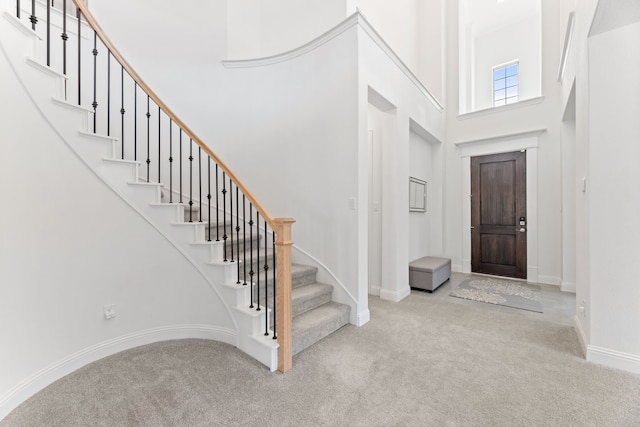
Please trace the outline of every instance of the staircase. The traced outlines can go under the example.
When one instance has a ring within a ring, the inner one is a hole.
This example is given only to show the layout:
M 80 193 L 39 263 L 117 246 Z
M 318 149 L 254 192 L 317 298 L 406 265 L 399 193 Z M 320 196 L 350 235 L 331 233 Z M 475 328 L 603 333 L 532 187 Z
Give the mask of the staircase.
M 273 370 L 277 369 L 278 357 L 272 307 L 275 303 L 272 271 L 276 268 L 273 258 L 274 237 L 260 228 L 262 217 L 254 226 L 252 213 L 248 219 L 237 210 L 230 215 L 223 207 L 213 207 L 227 219 L 222 227 L 222 235 L 233 233 L 232 220 L 236 227 L 252 224 L 255 234 L 241 243 L 220 238 L 221 225 L 216 225 L 214 230 L 203 209 L 176 202 L 173 189 L 160 182 L 150 182 L 143 172 L 145 161 L 125 160 L 118 155 L 120 143 L 116 132 L 106 135 L 95 132 L 95 110 L 67 102 L 65 94 L 68 77 L 45 65 L 42 59 L 42 38 L 27 25 L 28 13 L 24 12 L 21 20 L 15 17 L 15 9 L 0 10 L 1 54 L 5 56 L 37 107 L 56 132 L 90 169 L 167 239 L 208 281 L 213 291 L 220 296 L 227 306 L 236 326 L 237 347 Z M 293 264 L 291 268 L 292 288 L 292 354 L 297 354 L 349 322 L 350 306 L 332 302 L 332 286 L 316 282 L 316 267 Z M 259 271 L 266 263 L 272 270 L 264 269 L 262 278 L 252 285 L 250 276 L 245 271 Z M 38 25 L 43 25 L 45 17 L 41 17 Z M 93 32 L 84 22 L 84 29 Z M 87 46 L 89 53 L 94 46 Z M 234 193 L 230 183 L 229 192 Z
M 293 337 L 292 354 L 295 355 L 349 323 L 350 306 L 332 301 L 333 286 L 325 283 L 318 283 L 316 279 L 317 267 L 292 263 L 291 269 L 292 275 L 292 333 Z M 258 269 L 256 252 L 263 239 L 263 235 L 257 235 L 249 242 L 234 245 L 234 251 L 239 248 L 241 257 L 247 260 L 254 258 L 253 271 Z M 205 238 L 216 239 L 232 231 L 230 225 L 226 229 L 217 229 L 213 226 L 204 228 Z M 199 208 L 185 206 L 184 215 L 184 222 L 199 221 Z M 267 282 L 267 298 L 272 301 L 273 293 L 272 282 L 270 278 Z M 227 254 L 231 254 L 232 248 L 232 243 L 229 239 L 225 243 Z M 267 265 L 272 262 L 273 254 L 272 250 L 267 250 Z M 246 246 L 248 251 L 253 247 L 254 256 L 243 254 Z M 258 296 L 254 291 L 253 302 L 258 305 Z M 274 324 L 273 314 L 269 323 Z M 264 300 L 266 295 L 262 294 L 260 299 Z M 239 276 L 244 279 L 243 273 Z

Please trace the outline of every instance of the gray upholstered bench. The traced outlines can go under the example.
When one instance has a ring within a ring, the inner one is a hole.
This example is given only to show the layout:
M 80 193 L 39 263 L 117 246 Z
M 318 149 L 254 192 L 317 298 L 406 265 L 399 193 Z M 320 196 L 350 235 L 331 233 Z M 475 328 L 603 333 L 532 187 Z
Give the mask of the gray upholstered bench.
M 429 291 L 433 291 L 439 286 L 450 278 L 451 270 L 451 259 L 445 258 L 426 256 L 413 261 L 409 265 L 409 281 L 410 287 L 422 289 Z

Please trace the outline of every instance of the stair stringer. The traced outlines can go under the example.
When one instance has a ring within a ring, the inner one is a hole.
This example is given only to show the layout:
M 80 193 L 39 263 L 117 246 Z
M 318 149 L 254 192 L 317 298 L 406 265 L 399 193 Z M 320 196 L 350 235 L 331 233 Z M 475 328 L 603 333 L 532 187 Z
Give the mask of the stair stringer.
M 65 76 L 41 64 L 30 56 L 36 53 L 39 36 L 6 11 L 2 14 L 22 35 L 25 41 L 21 48 L 19 42 L 3 43 L 2 48 L 15 74 L 41 116 L 91 171 L 173 245 L 184 258 L 194 266 L 222 301 L 236 328 L 236 347 L 267 366 L 273 372 L 277 367 L 277 342 L 269 337 L 264 337 L 264 325 L 270 310 L 257 311 L 238 306 L 239 302 L 250 300 L 250 286 L 237 285 L 233 275 L 237 264 L 213 258 L 222 251 L 213 247 L 223 245 L 223 242 L 211 242 L 210 248 L 204 245 L 204 230 L 200 242 L 196 236 L 198 228 L 204 229 L 204 223 L 181 223 L 179 211 L 185 205 L 161 203 L 162 184 L 152 184 L 139 181 L 139 162 L 114 160 L 116 137 L 95 135 L 88 131 L 91 121 L 92 110 L 60 100 L 64 85 Z M 175 213 L 165 211 L 174 209 Z

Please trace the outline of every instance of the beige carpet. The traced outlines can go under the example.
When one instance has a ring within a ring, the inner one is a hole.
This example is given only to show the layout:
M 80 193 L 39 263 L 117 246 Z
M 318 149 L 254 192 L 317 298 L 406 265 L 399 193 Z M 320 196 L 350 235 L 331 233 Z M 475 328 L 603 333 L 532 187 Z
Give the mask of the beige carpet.
M 367 426 L 640 426 L 640 376 L 609 370 L 583 361 L 574 328 L 430 298 L 416 291 L 400 304 L 370 299 L 372 321 L 360 329 L 349 325 L 294 358 L 294 369 L 287 374 L 269 373 L 263 366 L 226 344 L 197 340 L 170 341 L 141 347 L 100 360 L 58 381 L 23 404 L 0 423 L 1 427 L 26 426 L 310 426 L 322 425 Z

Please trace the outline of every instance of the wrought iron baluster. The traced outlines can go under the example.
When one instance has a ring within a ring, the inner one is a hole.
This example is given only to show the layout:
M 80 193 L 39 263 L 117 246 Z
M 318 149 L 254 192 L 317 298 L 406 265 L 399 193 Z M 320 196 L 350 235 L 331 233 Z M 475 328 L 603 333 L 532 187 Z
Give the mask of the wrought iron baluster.
M 63 6 L 64 12 L 62 15 L 63 23 L 63 27 L 61 35 L 63 51 L 63 74 L 66 75 L 67 73 L 67 45 L 68 35 L 66 31 L 67 22 L 66 5 L 67 0 L 63 0 Z M 68 99 L 67 94 L 67 79 L 64 79 L 64 95 L 65 101 Z
M 201 146 L 198 146 L 198 170 L 199 192 L 199 222 L 202 222 L 202 189 L 202 171 L 201 150 Z
M 240 238 L 239 231 L 240 233 L 239 200 L 239 189 L 236 184 L 236 251 L 238 263 L 237 264 L 237 284 L 241 284 L 240 277 Z
M 67 24 L 66 4 L 67 0 L 63 0 L 63 7 L 64 11 L 62 15 L 63 21 L 63 26 L 61 36 L 63 43 L 63 74 L 66 75 L 67 73 L 66 67 L 67 63 L 66 56 L 68 35 L 66 30 Z M 66 98 L 66 78 L 65 80 L 65 100 Z
M 183 152 L 182 135 L 183 131 L 181 127 L 180 129 L 179 134 L 179 178 L 180 176 L 179 183 L 179 203 L 183 204 L 183 173 L 182 169 L 183 157 Z M 183 219 L 184 217 L 184 212 L 183 214 Z
M 35 31 L 38 20 L 36 16 L 36 11 L 35 0 L 32 0 L 32 11 L 29 19 L 32 24 L 32 30 L 34 30 Z
M 124 159 L 124 143 L 125 139 L 124 132 L 125 127 L 124 124 L 124 117 L 125 113 L 124 102 L 124 67 L 121 67 L 121 110 L 120 108 L 121 118 L 121 158 Z M 134 111 L 134 119 L 136 115 Z M 134 100 L 135 98 L 135 91 L 134 93 Z
M 220 226 L 219 217 L 219 177 L 218 166 L 217 162 L 215 166 L 216 182 L 215 188 L 216 200 L 216 241 L 219 241 L 219 230 Z
M 133 134 L 134 138 L 134 161 L 137 161 L 137 138 L 138 134 L 137 129 L 137 119 L 138 115 L 137 112 L 138 108 L 137 97 L 137 90 L 138 86 L 137 81 L 134 81 L 134 130 Z M 123 128 L 122 131 L 124 136 L 124 120 L 122 124 Z
M 257 311 L 261 311 L 260 300 L 260 246 L 258 241 L 257 249 L 256 270 L 256 278 L 257 296 L 256 301 L 257 299 Z M 260 214 L 256 209 L 256 235 L 258 238 L 259 234 Z
M 111 53 L 109 49 L 107 52 L 107 136 L 110 136 L 110 122 L 111 100 L 111 74 L 110 69 Z M 124 148 L 122 145 L 122 150 L 124 153 Z
M 273 311 L 273 340 L 277 339 L 277 293 L 276 270 L 276 249 L 275 245 L 276 237 L 275 230 L 272 233 L 272 240 L 273 262 L 272 276 L 273 278 L 273 305 L 272 303 Z
M 189 175 L 190 179 L 189 186 L 189 222 L 193 222 L 192 215 L 193 198 L 192 197 L 192 190 L 193 184 L 192 186 L 193 174 L 193 156 L 192 152 L 193 144 L 192 138 L 190 138 L 189 154 Z
M 264 256 L 264 269 L 265 275 L 264 279 L 265 287 L 265 311 L 268 313 L 265 317 L 265 331 L 264 336 L 269 336 L 268 327 L 269 322 L 268 299 L 268 274 L 269 268 L 267 254 L 267 245 L 268 241 L 267 228 L 267 222 L 265 219 L 264 224 L 265 235 Z
M 230 211 L 230 238 L 231 258 L 230 262 L 235 262 L 234 255 L 234 239 L 233 232 L 234 228 L 233 213 L 233 183 L 231 179 L 229 179 L 229 187 L 230 205 L 229 203 Z M 226 214 L 226 209 L 225 212 Z
M 224 262 L 228 262 L 227 255 L 227 250 L 226 243 L 227 239 L 226 228 L 226 192 L 227 194 L 226 185 L 226 176 L 224 170 L 222 173 L 222 180 L 223 190 L 222 188 L 223 208 L 222 212 L 223 218 L 223 244 Z
M 246 276 L 247 278 L 247 272 L 246 268 L 247 264 L 247 260 L 246 251 L 247 247 L 246 234 L 246 222 L 247 224 L 246 215 L 246 197 L 243 193 L 243 243 L 244 241 L 243 250 L 243 285 L 247 286 Z
M 46 62 L 47 66 L 50 66 L 50 42 L 51 38 L 50 38 L 51 16 L 50 12 L 51 6 L 51 5 L 47 0 L 46 18 L 47 22 L 46 29 Z
M 251 288 L 250 289 L 250 308 L 254 308 L 253 300 L 254 302 L 253 294 L 254 286 L 253 275 L 254 277 L 253 263 L 253 223 L 254 225 L 253 218 L 253 207 L 251 202 L 249 205 L 249 213 L 250 211 L 249 218 L 250 218 L 249 222 L 250 238 L 249 236 L 250 246 L 250 262 L 249 266 L 250 272 L 249 270 L 250 284 Z
M 161 109 L 158 105 L 158 179 L 157 183 L 161 183 L 161 130 Z
M 81 45 L 82 33 L 81 22 L 82 22 L 80 9 L 76 9 L 77 20 L 77 24 L 78 54 L 78 105 L 81 105 L 81 80 L 82 82 L 81 73 Z
M 94 111 L 93 120 L 93 132 L 96 133 L 97 109 L 98 104 L 97 101 L 97 57 L 98 53 L 97 46 L 97 34 L 94 30 L 94 47 L 92 51 L 93 57 L 93 99 L 92 106 Z
M 211 191 L 211 160 L 210 156 L 207 156 L 207 181 L 208 189 L 207 193 L 208 207 L 208 228 L 207 226 L 208 233 L 208 237 L 207 241 L 211 242 L 211 198 L 212 200 Z
M 169 182 L 170 186 L 169 195 L 169 202 L 172 203 L 172 174 L 173 176 L 172 169 L 173 158 L 172 155 L 172 120 L 170 117 L 169 124 Z
M 151 163 L 150 156 L 150 116 L 151 118 L 150 109 L 150 97 L 151 96 L 147 95 L 147 110 L 146 114 L 147 122 L 147 155 L 146 159 L 147 169 L 146 179 L 147 183 L 150 182 L 150 161 Z

